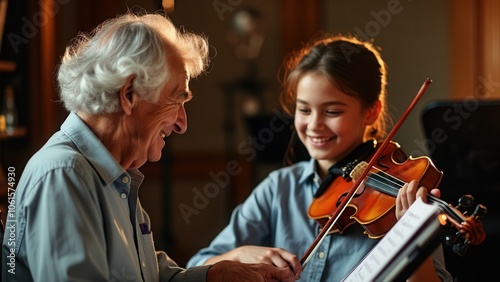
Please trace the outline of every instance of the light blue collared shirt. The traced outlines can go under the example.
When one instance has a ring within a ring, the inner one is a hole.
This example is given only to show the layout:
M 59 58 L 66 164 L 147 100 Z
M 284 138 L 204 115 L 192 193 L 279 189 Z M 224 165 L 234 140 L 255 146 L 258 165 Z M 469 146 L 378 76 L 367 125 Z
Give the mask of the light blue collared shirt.
M 229 224 L 218 234 L 208 247 L 202 249 L 188 261 L 187 266 L 202 265 L 211 257 L 222 254 L 242 245 L 256 245 L 282 248 L 295 254 L 300 260 L 320 232 L 320 225 L 308 216 L 307 212 L 319 185 L 320 180 L 314 169 L 316 163 L 311 159 L 272 172 L 256 187 L 245 201 L 233 211 Z M 336 234 L 327 236 L 305 267 L 300 281 L 312 282 L 319 281 L 341 281 L 374 246 L 379 240 L 370 239 L 364 234 L 362 226 L 356 223 L 345 230 L 342 235 Z M 452 281 L 451 275 L 446 271 L 441 246 L 434 252 L 434 263 L 438 274 L 443 281 Z
M 2 251 L 3 260 L 2 267 L 3 281 L 43 281 L 205 281 L 208 267 L 198 267 L 187 270 L 179 267 L 163 252 L 155 251 L 149 218 L 139 202 L 138 191 L 144 177 L 138 170 L 133 169 L 125 171 L 116 161 L 95 135 L 75 113 L 70 113 L 58 132 L 32 157 L 26 166 L 17 186 L 15 197 L 15 212 L 9 209 Z

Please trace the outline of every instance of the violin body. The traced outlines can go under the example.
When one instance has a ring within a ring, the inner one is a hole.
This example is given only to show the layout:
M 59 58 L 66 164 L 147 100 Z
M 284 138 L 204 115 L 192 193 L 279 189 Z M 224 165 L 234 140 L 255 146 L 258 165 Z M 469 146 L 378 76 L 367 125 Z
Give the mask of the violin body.
M 346 207 L 344 211 L 329 233 L 338 233 L 342 234 L 346 228 L 355 223 L 361 224 L 369 237 L 374 239 L 379 238 L 386 234 L 393 226 L 397 221 L 395 214 L 395 208 L 396 200 L 395 195 L 388 194 L 364 185 L 361 185 L 357 190 L 353 198 Z M 419 180 L 421 185 L 425 187 L 429 190 L 437 188 L 444 174 L 436 168 L 428 157 L 421 157 L 415 158 L 407 156 L 398 143 L 391 141 L 384 149 L 372 170 L 382 171 L 392 175 L 397 175 L 399 179 L 408 182 L 415 179 Z M 308 212 L 309 217 L 318 221 L 322 227 L 325 225 L 344 198 L 352 188 L 353 182 L 352 178 L 337 177 L 329 186 L 327 190 L 318 197 L 313 199 Z M 371 153 L 368 157 L 368 159 L 372 157 Z

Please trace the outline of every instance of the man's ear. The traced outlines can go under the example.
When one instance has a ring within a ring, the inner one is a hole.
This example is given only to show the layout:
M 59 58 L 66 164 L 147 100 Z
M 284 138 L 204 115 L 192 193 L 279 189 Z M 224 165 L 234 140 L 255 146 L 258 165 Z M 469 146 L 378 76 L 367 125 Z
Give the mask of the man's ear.
M 368 125 L 370 125 L 374 123 L 377 119 L 380 113 L 381 109 L 381 103 L 378 99 L 374 104 L 374 105 L 367 109 L 365 115 L 365 123 Z
M 137 105 L 139 98 L 135 92 L 134 89 L 133 82 L 136 76 L 137 75 L 133 74 L 128 77 L 125 83 L 121 88 L 119 92 L 120 105 L 125 114 L 130 115 L 132 111 L 133 108 Z

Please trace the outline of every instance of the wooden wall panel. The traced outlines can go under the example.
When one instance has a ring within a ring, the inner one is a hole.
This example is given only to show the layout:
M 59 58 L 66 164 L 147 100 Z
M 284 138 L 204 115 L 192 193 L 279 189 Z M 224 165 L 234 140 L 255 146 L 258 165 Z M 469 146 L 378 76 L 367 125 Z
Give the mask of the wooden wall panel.
M 500 98 L 500 3 L 496 0 L 480 0 L 476 1 L 462 0 L 450 1 L 450 62 L 451 94 L 452 98 L 469 98 L 474 97 L 488 99 Z
M 479 76 L 482 79 L 478 82 L 481 87 L 478 94 L 483 98 L 489 99 L 492 98 L 500 98 L 500 1 L 496 0 L 481 0 L 478 13 L 479 14 L 480 36 L 480 57 L 481 61 L 480 65 Z
M 322 26 L 320 9 L 321 9 L 320 1 L 318 0 L 305 1 L 301 0 L 282 0 L 281 8 L 282 14 L 282 47 L 283 55 L 285 56 L 300 46 L 301 43 L 309 41 L 314 36 L 318 33 Z
M 460 0 L 456 1 L 450 1 L 450 17 L 451 21 L 450 26 L 450 77 L 452 81 L 450 82 L 451 96 L 454 98 L 461 98 L 469 96 L 474 92 L 475 78 L 478 73 L 478 68 L 477 64 L 478 60 L 477 41 L 478 43 L 477 32 L 477 23 L 476 6 L 476 1 Z

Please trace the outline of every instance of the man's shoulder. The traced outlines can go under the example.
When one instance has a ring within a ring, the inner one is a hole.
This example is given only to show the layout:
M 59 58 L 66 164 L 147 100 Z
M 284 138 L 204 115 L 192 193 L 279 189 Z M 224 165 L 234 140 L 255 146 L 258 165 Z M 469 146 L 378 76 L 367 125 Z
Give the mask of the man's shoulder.
M 52 169 L 58 167 L 70 167 L 74 166 L 76 161 L 82 160 L 86 159 L 73 143 L 69 139 L 59 135 L 54 135 L 46 144 L 31 157 L 29 161 L 27 166 L 35 166 L 39 168 L 43 167 L 47 169 Z
M 69 139 L 63 137 L 55 134 L 48 142 L 31 157 L 23 171 L 23 176 L 32 178 L 32 180 L 39 179 L 43 177 L 52 171 L 59 170 L 66 170 L 75 173 L 82 170 L 80 168 L 90 168 L 90 165 L 84 156 Z

